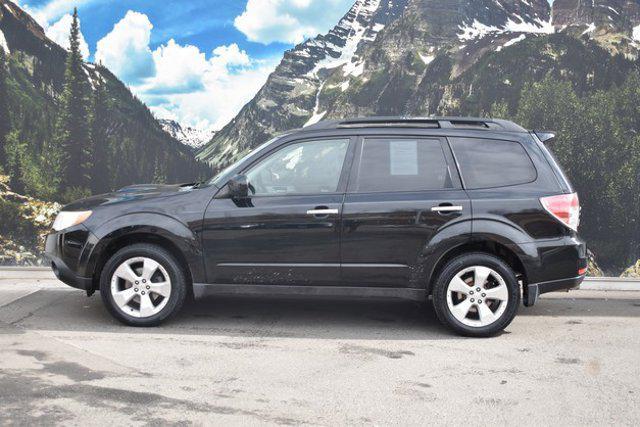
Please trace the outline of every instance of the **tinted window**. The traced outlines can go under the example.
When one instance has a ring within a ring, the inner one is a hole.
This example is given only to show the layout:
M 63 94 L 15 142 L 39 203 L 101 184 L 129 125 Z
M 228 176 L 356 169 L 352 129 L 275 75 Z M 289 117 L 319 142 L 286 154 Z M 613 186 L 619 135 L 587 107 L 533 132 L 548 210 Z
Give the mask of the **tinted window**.
M 537 174 L 530 158 L 522 146 L 516 142 L 482 139 L 460 138 L 452 138 L 451 143 L 459 165 L 466 189 L 498 187 L 528 183 L 536 180 Z
M 318 194 L 336 192 L 349 142 L 348 138 L 340 140 L 322 140 L 297 143 L 284 147 L 261 161 L 248 172 L 247 176 L 254 195 Z
M 363 143 L 362 151 L 354 191 L 359 192 L 390 191 L 408 191 L 437 190 L 452 187 L 447 163 L 439 140 L 391 138 L 387 139 L 366 139 Z

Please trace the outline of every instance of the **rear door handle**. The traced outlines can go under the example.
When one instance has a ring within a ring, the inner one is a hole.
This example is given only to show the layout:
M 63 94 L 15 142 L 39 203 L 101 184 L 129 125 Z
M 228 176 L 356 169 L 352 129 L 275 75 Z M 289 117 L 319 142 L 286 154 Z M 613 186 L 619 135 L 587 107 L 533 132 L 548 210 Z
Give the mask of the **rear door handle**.
M 458 212 L 462 212 L 464 207 L 460 206 L 456 206 L 446 205 L 444 206 L 440 206 L 432 207 L 431 210 L 433 212 L 443 213 Z
M 315 208 L 317 209 L 312 209 L 307 211 L 308 216 L 309 215 L 320 216 L 335 215 L 339 214 L 339 210 L 337 209 L 328 209 L 330 208 L 323 209 L 325 208 L 321 209 Z

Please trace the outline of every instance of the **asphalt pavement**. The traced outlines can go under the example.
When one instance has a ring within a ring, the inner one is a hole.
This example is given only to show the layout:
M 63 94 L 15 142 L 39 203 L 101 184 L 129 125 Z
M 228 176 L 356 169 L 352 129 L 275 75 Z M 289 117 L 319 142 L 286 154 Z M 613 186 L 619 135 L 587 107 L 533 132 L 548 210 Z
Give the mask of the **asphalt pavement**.
M 121 326 L 107 314 L 98 295 L 90 298 L 43 275 L 22 270 L 0 271 L 0 424 L 129 425 L 257 425 L 338 425 L 513 424 L 596 425 L 607 424 L 636 425 L 640 424 L 640 292 L 629 282 L 616 288 L 629 290 L 585 290 L 545 295 L 534 308 L 521 308 L 513 324 L 499 337 L 487 339 L 460 338 L 441 327 L 429 305 L 395 300 L 350 300 L 293 298 L 220 297 L 203 299 L 189 305 L 181 316 L 158 328 L 140 329 Z

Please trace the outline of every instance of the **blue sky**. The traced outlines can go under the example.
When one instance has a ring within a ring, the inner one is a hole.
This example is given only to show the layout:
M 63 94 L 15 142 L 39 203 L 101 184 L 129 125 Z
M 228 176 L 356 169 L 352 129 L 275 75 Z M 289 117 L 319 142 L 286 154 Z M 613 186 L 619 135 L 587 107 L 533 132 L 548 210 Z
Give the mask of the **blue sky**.
M 355 0 L 17 0 L 13 0 L 31 14 L 45 29 L 49 37 L 63 46 L 68 46 L 68 32 L 73 8 L 78 7 L 81 24 L 83 54 L 88 60 L 102 62 L 127 84 L 159 117 L 175 119 L 185 124 L 216 129 L 227 123 L 257 91 L 280 60 L 284 51 L 307 38 L 328 31 L 348 10 Z

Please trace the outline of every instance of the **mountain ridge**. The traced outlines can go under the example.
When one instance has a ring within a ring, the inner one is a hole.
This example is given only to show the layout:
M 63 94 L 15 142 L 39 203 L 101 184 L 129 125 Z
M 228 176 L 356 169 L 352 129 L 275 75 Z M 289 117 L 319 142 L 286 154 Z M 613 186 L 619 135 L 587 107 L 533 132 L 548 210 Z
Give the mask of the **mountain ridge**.
M 48 200 L 54 200 L 59 197 L 50 187 L 52 177 L 46 176 L 46 159 L 57 153 L 45 153 L 54 139 L 60 100 L 64 85 L 67 51 L 47 37 L 42 27 L 29 15 L 9 0 L 0 0 L 0 31 L 8 49 L 8 93 L 10 134 L 1 155 L 6 157 L 0 164 L 7 164 L 12 176 L 12 186 L 15 191 Z M 146 106 L 132 94 L 128 87 L 104 66 L 84 62 L 83 67 L 94 96 L 98 85 L 102 86 L 106 92 L 107 145 L 104 150 L 106 168 L 108 176 L 99 190 L 105 192 L 137 182 L 165 181 L 172 182 L 190 182 L 203 178 L 210 173 L 210 169 L 193 158 L 193 149 L 185 146 L 165 132 Z
M 279 132 L 313 123 L 322 119 L 359 115 L 407 114 L 418 109 L 414 104 L 421 102 L 415 95 L 421 84 L 428 84 L 429 77 L 439 81 L 456 79 L 487 54 L 521 42 L 527 37 L 564 32 L 576 37 L 591 37 L 612 52 L 636 57 L 640 44 L 640 26 L 637 41 L 633 39 L 634 28 L 640 24 L 640 0 L 594 0 L 597 9 L 603 9 L 606 16 L 631 13 L 628 18 L 594 23 L 593 28 L 587 22 L 595 13 L 583 2 L 575 0 L 556 0 L 553 8 L 544 0 L 476 0 L 394 0 L 387 2 L 372 0 L 358 0 L 336 26 L 327 33 L 308 40 L 285 53 L 282 61 L 253 99 L 207 144 L 198 152 L 197 157 L 217 168 L 223 167 Z M 429 114 L 439 113 L 440 101 L 423 109 Z M 407 99 L 406 105 L 398 105 L 398 99 Z M 445 69 L 449 72 L 445 77 L 441 72 Z M 430 67 L 434 60 L 437 66 Z

